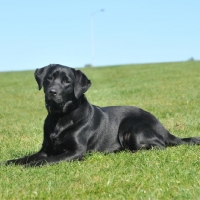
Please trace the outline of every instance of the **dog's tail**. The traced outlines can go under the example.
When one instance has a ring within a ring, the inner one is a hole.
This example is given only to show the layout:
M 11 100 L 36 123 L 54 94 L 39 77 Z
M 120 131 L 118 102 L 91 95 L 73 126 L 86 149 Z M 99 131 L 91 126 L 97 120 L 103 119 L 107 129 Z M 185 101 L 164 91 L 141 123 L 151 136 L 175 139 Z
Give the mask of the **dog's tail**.
M 183 138 L 179 138 L 169 133 L 168 136 L 168 137 L 165 143 L 167 147 L 168 146 L 173 146 L 185 144 L 190 145 L 200 145 L 200 137 L 193 137 Z

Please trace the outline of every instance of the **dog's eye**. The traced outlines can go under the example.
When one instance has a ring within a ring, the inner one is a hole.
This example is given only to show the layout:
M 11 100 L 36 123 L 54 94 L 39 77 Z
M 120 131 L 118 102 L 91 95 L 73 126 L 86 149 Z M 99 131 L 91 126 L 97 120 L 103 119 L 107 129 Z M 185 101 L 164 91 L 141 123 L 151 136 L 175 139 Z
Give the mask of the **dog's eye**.
M 68 81 L 67 77 L 64 77 L 62 80 L 63 85 L 64 84 L 68 84 L 69 83 L 69 79 Z
M 54 77 L 53 76 L 49 76 L 47 79 L 50 81 L 52 81 Z

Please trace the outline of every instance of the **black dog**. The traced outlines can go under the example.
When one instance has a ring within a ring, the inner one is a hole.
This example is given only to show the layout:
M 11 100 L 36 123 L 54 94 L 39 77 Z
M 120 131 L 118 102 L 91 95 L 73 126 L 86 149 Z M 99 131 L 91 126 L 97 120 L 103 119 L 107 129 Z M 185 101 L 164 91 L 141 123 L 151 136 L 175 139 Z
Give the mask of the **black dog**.
M 35 154 L 17 159 L 7 161 L 6 164 L 12 163 L 33 166 L 56 163 L 60 161 L 70 161 L 83 158 L 87 151 L 95 151 L 107 153 L 128 149 L 134 152 L 141 149 L 147 149 L 156 148 L 163 149 L 167 146 L 186 144 L 200 144 L 200 137 L 188 138 L 181 139 L 169 133 L 153 115 L 137 107 L 125 106 L 102 107 L 98 107 L 90 104 L 85 97 L 84 94 L 92 84 L 89 79 L 79 70 L 56 64 L 35 70 L 35 78 L 40 89 L 44 86 L 45 101 L 48 114 L 44 124 L 44 138 L 41 150 Z

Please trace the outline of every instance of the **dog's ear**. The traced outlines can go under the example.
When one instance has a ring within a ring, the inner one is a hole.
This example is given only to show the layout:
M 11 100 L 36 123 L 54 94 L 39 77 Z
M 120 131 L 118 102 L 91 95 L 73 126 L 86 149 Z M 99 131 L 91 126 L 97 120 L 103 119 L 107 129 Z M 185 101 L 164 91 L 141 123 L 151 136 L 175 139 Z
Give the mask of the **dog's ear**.
M 42 68 L 36 69 L 34 74 L 36 81 L 38 85 L 39 91 L 41 89 L 43 85 L 44 77 L 45 77 L 47 72 L 51 66 L 51 65 L 47 66 Z
M 79 70 L 76 70 L 75 73 L 76 79 L 75 77 L 74 93 L 76 98 L 78 99 L 82 94 L 86 92 L 91 85 L 91 81 L 89 80 L 88 79 L 84 73 Z

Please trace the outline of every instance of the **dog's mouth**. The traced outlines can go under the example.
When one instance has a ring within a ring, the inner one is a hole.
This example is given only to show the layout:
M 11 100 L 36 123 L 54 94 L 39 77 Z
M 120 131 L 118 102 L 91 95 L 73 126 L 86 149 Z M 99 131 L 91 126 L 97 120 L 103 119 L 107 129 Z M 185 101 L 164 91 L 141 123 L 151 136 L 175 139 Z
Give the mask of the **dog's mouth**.
M 46 100 L 46 109 L 47 109 L 49 113 L 61 113 L 63 111 L 64 103 L 63 103 L 60 101 L 56 102 L 53 100 Z
M 70 111 L 70 110 L 73 106 L 73 105 L 72 101 L 68 101 L 64 103 L 61 101 L 56 102 L 53 100 L 46 100 L 46 108 L 49 113 L 66 113 Z

